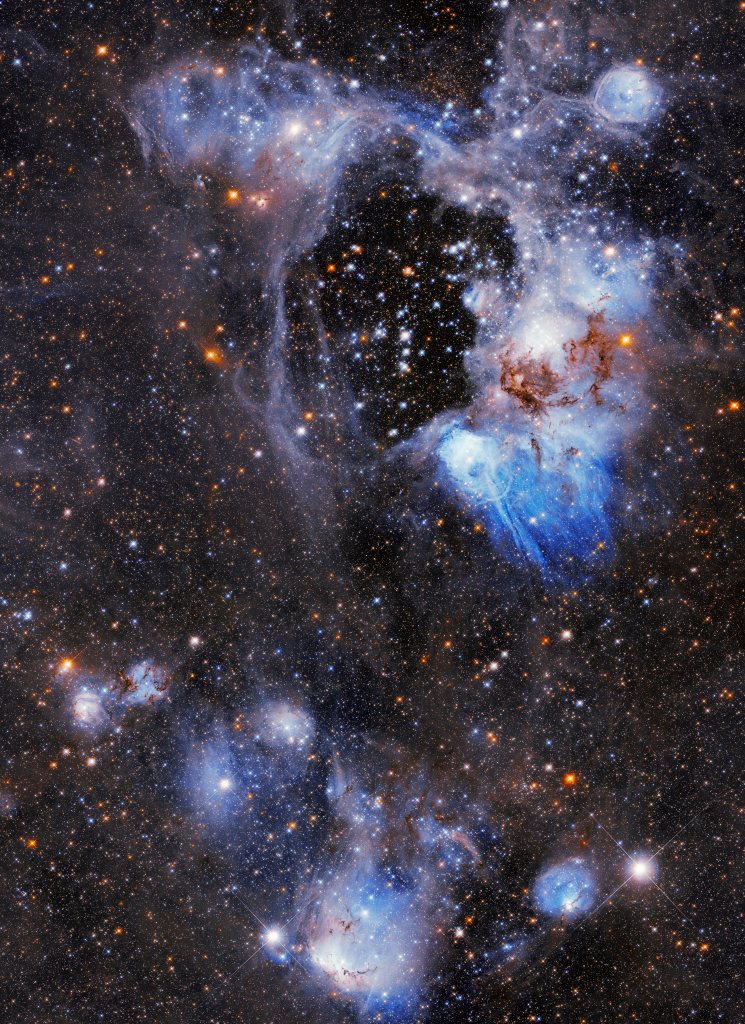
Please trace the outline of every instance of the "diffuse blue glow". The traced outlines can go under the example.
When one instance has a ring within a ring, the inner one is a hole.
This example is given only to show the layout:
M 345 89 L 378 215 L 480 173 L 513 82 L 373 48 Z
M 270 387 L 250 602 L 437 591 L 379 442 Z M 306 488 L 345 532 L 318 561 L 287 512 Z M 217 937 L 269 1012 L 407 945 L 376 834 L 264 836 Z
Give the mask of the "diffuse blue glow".
M 254 226 L 272 224 L 275 230 L 266 240 L 276 251 L 269 252 L 267 263 L 277 273 L 288 251 L 298 252 L 310 246 L 323 229 L 335 186 L 345 166 L 362 155 L 365 144 L 393 121 L 391 109 L 380 99 L 374 103 L 344 87 L 340 81 L 305 64 L 284 62 L 266 50 L 246 46 L 232 54 L 225 66 L 199 58 L 190 63 L 187 69 L 177 63 L 151 79 L 133 97 L 132 123 L 139 135 L 146 157 L 156 152 L 175 172 L 192 171 L 196 184 L 203 184 L 207 175 L 220 173 L 239 190 L 242 208 L 254 218 Z
M 610 121 L 622 124 L 645 124 L 661 105 L 662 91 L 645 70 L 634 66 L 622 66 L 610 70 L 600 79 L 593 99 L 597 110 Z
M 579 437 L 564 431 L 560 445 L 553 439 L 542 437 L 542 458 L 538 458 L 528 432 L 501 436 L 478 433 L 454 425 L 445 435 L 438 451 L 450 478 L 484 517 L 490 534 L 512 561 L 520 561 L 526 557 L 547 571 L 559 569 L 564 558 L 570 554 L 584 561 L 607 554 L 611 547 L 612 535 L 608 512 L 614 490 L 612 458 L 593 442 L 591 430 Z M 582 441 L 582 450 L 571 447 L 571 440 Z
M 603 246 L 594 239 L 580 237 L 565 241 L 549 252 L 520 308 L 510 315 L 511 338 L 504 342 L 485 318 L 479 365 L 487 367 L 497 359 L 514 368 L 516 383 L 530 387 L 531 375 L 551 374 L 557 390 L 532 410 L 520 408 L 513 396 L 491 390 L 477 429 L 466 429 L 457 421 L 443 432 L 438 454 L 448 479 L 485 520 L 491 536 L 513 561 L 530 560 L 550 575 L 570 560 L 586 565 L 611 553 L 619 487 L 617 477 L 620 442 L 634 424 L 633 405 L 633 396 L 625 383 L 609 379 L 617 354 L 615 336 L 649 311 L 653 248 L 648 242 Z M 596 338 L 589 337 L 594 318 Z
M 540 911 L 551 916 L 573 917 L 587 912 L 592 908 L 595 896 L 595 882 L 592 874 L 582 858 L 576 857 L 548 868 L 537 879 L 534 890 L 534 899 Z
M 413 879 L 392 881 L 388 873 L 378 868 L 365 856 L 351 870 L 325 885 L 323 895 L 306 923 L 304 930 L 310 962 L 317 975 L 326 981 L 332 989 L 364 1002 L 369 1011 L 395 1005 L 400 1011 L 415 997 L 421 986 L 427 946 L 427 910 L 421 887 Z
M 192 750 L 187 765 L 186 789 L 196 808 L 215 820 L 228 816 L 240 808 L 244 800 L 250 772 L 248 766 L 240 764 L 231 745 L 229 732 L 225 729 L 216 729 L 208 742 L 199 745 Z

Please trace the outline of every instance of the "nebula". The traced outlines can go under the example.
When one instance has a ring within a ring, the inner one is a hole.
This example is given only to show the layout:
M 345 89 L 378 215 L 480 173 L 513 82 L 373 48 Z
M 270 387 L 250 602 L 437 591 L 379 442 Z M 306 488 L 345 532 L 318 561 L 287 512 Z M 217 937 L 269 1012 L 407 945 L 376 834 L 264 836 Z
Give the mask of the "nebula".
M 562 133 L 566 123 L 584 123 L 591 131 L 592 102 L 542 95 L 532 110 L 525 111 L 518 126 L 507 130 L 497 119 L 494 133 L 466 148 L 465 154 L 447 155 L 431 172 L 438 184 L 446 183 L 453 201 L 506 208 L 514 227 L 518 253 L 512 283 L 481 277 L 464 298 L 480 319 L 477 343 L 469 363 L 479 396 L 471 411 L 442 426 L 438 450 L 447 481 L 485 518 L 495 541 L 511 559 L 533 561 L 550 579 L 585 572 L 601 552 L 610 553 L 623 495 L 620 472 L 622 444 L 640 428 L 644 381 L 638 370 L 630 374 L 623 349 L 633 346 L 635 334 L 650 316 L 655 272 L 655 245 L 624 223 L 603 222 L 602 197 L 595 192 L 593 204 L 579 200 L 562 180 L 576 160 L 573 141 Z M 487 161 L 495 176 L 487 186 L 482 169 Z M 457 187 L 447 164 L 457 166 Z M 502 183 L 510 167 L 522 168 Z M 554 141 L 549 142 L 549 125 L 555 130 Z M 596 144 L 603 145 L 602 126 Z
M 419 990 L 430 944 L 427 938 L 428 898 L 415 878 L 402 877 L 361 861 L 324 883 L 325 892 L 305 922 L 304 933 L 310 960 L 315 970 L 329 986 L 362 1001 L 368 1012 L 374 1013 L 379 1006 L 396 1005 L 401 1009 L 414 999 Z
M 311 746 L 315 735 L 315 727 L 311 717 L 300 708 L 289 702 L 269 701 L 254 714 L 255 730 L 255 737 L 258 743 L 270 749 L 278 751 L 295 748 L 302 752 L 303 748 Z
M 73 697 L 72 710 L 74 719 L 83 727 L 95 729 L 104 725 L 108 720 L 108 715 L 105 708 L 102 695 L 95 691 L 84 687 Z
M 472 412 L 444 418 L 441 428 L 422 431 L 422 447 L 436 442 L 442 480 L 486 518 L 493 541 L 510 559 L 535 563 L 549 578 L 589 569 L 601 551 L 608 555 L 624 498 L 621 477 L 621 445 L 640 428 L 644 381 L 638 369 L 629 372 L 630 354 L 615 350 L 631 345 L 640 325 L 652 315 L 651 294 L 656 275 L 655 245 L 626 222 L 605 217 L 602 194 L 578 200 L 568 184 L 576 158 L 576 130 L 587 130 L 602 147 L 604 126 L 593 121 L 595 110 L 616 123 L 643 124 L 661 101 L 661 90 L 642 69 L 611 68 L 586 96 L 540 93 L 531 107 L 522 102 L 519 123 L 506 114 L 525 73 L 513 67 L 514 80 L 484 97 L 492 112 L 482 128 L 454 138 L 455 110 L 446 123 L 388 99 L 352 89 L 348 81 L 298 62 L 291 65 L 258 48 L 233 53 L 224 66 L 201 59 L 173 66 L 141 87 L 134 96 L 131 116 L 148 158 L 159 159 L 190 188 L 204 187 L 206 177 L 219 175 L 250 233 L 255 255 L 245 274 L 269 275 L 272 308 L 267 355 L 272 433 L 281 450 L 307 465 L 310 457 L 301 439 L 306 430 L 287 430 L 288 330 L 286 290 L 293 261 L 319 241 L 335 216 L 339 183 L 347 167 L 373 159 L 398 131 L 415 147 L 412 170 L 424 189 L 473 213 L 489 210 L 507 217 L 517 245 L 516 265 L 508 274 L 482 263 L 465 290 L 464 302 L 477 316 L 479 332 L 467 365 L 478 395 Z M 477 423 L 472 443 L 465 436 Z
M 595 883 L 592 874 L 582 858 L 576 857 L 550 867 L 541 873 L 535 883 L 534 896 L 539 909 L 545 914 L 570 918 L 586 913 L 592 908 L 595 896 Z
M 651 116 L 661 108 L 662 92 L 644 69 L 636 67 L 618 67 L 610 70 L 599 80 L 594 96 L 594 103 L 599 112 L 611 121 L 622 124 L 643 124 L 650 120 Z
M 742 661 L 737 644 L 742 298 L 741 66 L 738 5 L 603 0 L 596 4 L 487 0 L 464 5 L 220 4 L 191 1 L 44 7 L 21 0 L 2 36 L 2 387 L 0 609 L 3 679 L 0 829 L 7 1019 L 322 1024 L 449 1024 L 521 1021 L 745 1020 L 738 961 L 742 802 L 736 793 L 742 732 Z

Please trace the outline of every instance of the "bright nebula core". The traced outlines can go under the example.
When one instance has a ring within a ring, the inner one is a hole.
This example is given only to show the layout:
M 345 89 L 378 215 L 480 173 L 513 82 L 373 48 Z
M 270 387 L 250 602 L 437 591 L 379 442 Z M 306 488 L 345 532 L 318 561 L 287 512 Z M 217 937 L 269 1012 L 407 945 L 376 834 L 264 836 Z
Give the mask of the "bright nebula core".
M 0 135 L 0 368 L 1 892 L 2 1024 L 162 1024 L 485 1024 L 543 1022 L 742 1024 L 742 734 L 742 343 L 745 234 L 742 58 L 745 6 L 734 0 L 473 0 L 467 4 L 264 0 L 22 1 L 2 8 Z
M 405 886 L 391 889 L 384 885 L 376 886 L 370 878 L 345 878 L 340 889 L 325 896 L 307 931 L 308 952 L 312 963 L 334 986 L 344 992 L 363 997 L 369 1006 L 376 1000 L 383 1002 L 398 1001 L 417 989 L 423 958 L 424 935 L 419 939 L 411 935 L 417 920 L 416 894 Z
M 592 873 L 581 858 L 573 858 L 546 869 L 538 878 L 535 885 L 535 899 L 539 909 L 544 913 L 552 916 L 571 917 L 585 913 L 592 909 L 596 889 Z
M 617 67 L 607 72 L 598 83 L 594 99 L 598 110 L 611 121 L 619 123 L 636 124 L 646 123 L 661 106 L 662 90 L 654 82 L 646 70 L 636 67 Z

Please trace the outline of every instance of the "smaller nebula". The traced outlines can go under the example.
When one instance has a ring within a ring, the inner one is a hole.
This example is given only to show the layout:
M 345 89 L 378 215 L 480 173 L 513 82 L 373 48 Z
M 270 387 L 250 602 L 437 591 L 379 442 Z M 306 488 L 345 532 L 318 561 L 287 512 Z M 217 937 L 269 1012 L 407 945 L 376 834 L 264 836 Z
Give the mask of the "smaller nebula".
M 311 964 L 330 987 L 349 996 L 363 999 L 369 1010 L 374 1006 L 397 1005 L 400 1011 L 419 989 L 426 960 L 427 941 L 424 937 L 426 901 L 416 881 L 391 880 L 390 874 L 362 860 L 352 871 L 327 884 L 322 898 L 307 922 L 304 930 Z
M 595 885 L 593 875 L 582 858 L 575 857 L 549 867 L 538 877 L 534 890 L 534 899 L 540 911 L 551 916 L 571 917 L 588 912 L 592 906 L 595 892 Z
M 154 702 L 162 697 L 170 684 L 170 675 L 163 666 L 158 665 L 148 658 L 136 664 L 125 673 L 120 675 L 117 691 L 124 703 L 139 705 Z
M 255 737 L 259 744 L 272 750 L 296 749 L 303 750 L 311 746 L 316 732 L 313 720 L 304 710 L 288 701 L 276 701 L 265 704 L 257 714 L 255 720 Z
M 104 725 L 108 719 L 108 715 L 104 706 L 102 694 L 84 687 L 74 695 L 72 702 L 72 714 L 75 721 L 80 726 L 93 729 Z
M 662 92 L 646 71 L 639 67 L 619 66 L 605 73 L 598 83 L 594 96 L 594 103 L 597 110 L 610 121 L 620 124 L 641 125 L 649 121 L 655 111 L 661 106 Z

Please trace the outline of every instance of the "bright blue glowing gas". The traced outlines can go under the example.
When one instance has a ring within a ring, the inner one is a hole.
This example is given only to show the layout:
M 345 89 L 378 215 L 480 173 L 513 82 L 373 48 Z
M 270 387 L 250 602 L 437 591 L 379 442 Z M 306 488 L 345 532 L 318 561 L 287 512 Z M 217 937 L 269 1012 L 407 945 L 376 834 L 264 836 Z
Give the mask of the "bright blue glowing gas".
M 541 435 L 540 443 L 533 438 L 528 424 L 523 432 L 484 434 L 454 426 L 444 436 L 440 444 L 439 454 L 449 478 L 484 518 L 490 535 L 513 562 L 531 561 L 547 573 L 562 573 L 569 558 L 584 564 L 609 552 L 612 540 L 610 516 L 614 489 L 614 466 L 598 437 L 593 438 L 592 430 L 569 423 L 562 426 L 560 444 L 548 433 Z
M 169 681 L 169 675 L 165 668 L 148 659 L 136 664 L 127 671 L 127 683 L 122 692 L 122 699 L 126 702 L 132 704 L 139 704 L 152 703 L 162 698 L 166 691 Z
M 592 873 L 581 858 L 576 857 L 550 867 L 539 876 L 534 887 L 534 899 L 540 911 L 548 915 L 569 917 L 587 913 L 593 905 L 595 892 L 595 883 Z
M 643 68 L 629 66 L 622 66 L 610 70 L 599 80 L 594 97 L 595 108 L 610 121 L 620 124 L 645 124 L 661 104 L 662 91 Z
M 596 250 L 580 244 L 568 251 L 563 250 L 560 268 L 560 296 L 573 310 L 583 313 L 602 312 L 609 322 L 624 325 L 635 322 L 648 313 L 653 272 L 654 246 L 648 242 L 640 243 L 629 242 L 614 246 L 608 246 L 603 250 Z
M 312 972 L 333 990 L 363 1004 L 370 1014 L 396 1011 L 398 1021 L 407 1016 L 421 987 L 429 942 L 428 898 L 416 879 L 396 877 L 377 868 L 364 855 L 353 870 L 325 881 L 323 895 L 304 927 L 305 939 Z

